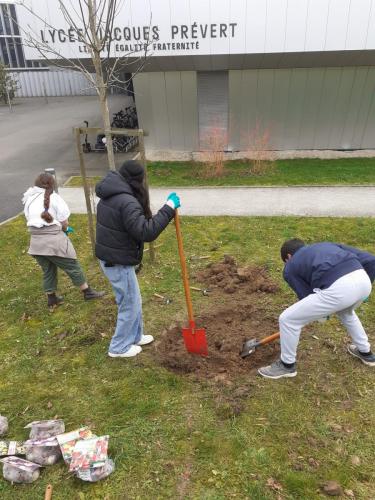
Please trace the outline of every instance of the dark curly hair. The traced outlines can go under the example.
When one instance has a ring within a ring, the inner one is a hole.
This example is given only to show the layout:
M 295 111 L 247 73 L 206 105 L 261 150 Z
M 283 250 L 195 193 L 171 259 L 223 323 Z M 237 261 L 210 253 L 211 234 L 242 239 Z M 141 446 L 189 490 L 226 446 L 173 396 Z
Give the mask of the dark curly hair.
M 288 255 L 294 255 L 295 252 L 304 246 L 305 246 L 305 242 L 303 240 L 295 238 L 296 239 L 291 239 L 284 242 L 280 250 L 281 258 L 285 263 L 288 259 Z

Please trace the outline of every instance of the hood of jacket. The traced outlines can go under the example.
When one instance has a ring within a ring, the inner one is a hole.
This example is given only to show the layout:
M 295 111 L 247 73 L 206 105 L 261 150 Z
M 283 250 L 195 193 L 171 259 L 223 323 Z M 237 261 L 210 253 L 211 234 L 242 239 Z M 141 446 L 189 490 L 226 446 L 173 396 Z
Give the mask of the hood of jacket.
M 117 172 L 111 171 L 100 182 L 96 184 L 95 191 L 97 196 L 101 199 L 106 199 L 119 194 L 129 194 L 134 196 L 131 188 L 124 178 Z
M 23 205 L 25 205 L 29 198 L 39 194 L 44 193 L 44 188 L 36 187 L 38 186 L 32 186 L 34 187 L 30 187 L 23 195 L 22 202 Z

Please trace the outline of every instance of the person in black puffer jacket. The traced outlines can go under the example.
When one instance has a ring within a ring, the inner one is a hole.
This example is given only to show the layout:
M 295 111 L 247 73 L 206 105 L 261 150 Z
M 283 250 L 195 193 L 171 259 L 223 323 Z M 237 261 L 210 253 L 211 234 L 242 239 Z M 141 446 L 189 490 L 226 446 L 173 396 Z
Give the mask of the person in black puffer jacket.
M 150 343 L 154 340 L 152 336 L 143 334 L 142 304 L 140 291 L 134 268 L 142 262 L 144 242 L 154 241 L 167 226 L 174 217 L 175 211 L 180 205 L 180 200 L 176 193 L 171 193 L 168 197 L 166 203 L 154 217 L 151 213 L 148 192 L 144 185 L 144 168 L 138 161 L 127 161 L 120 168 L 118 172 L 111 171 L 96 186 L 96 194 L 100 199 L 97 210 L 96 254 L 104 273 L 111 283 L 118 307 L 118 313 L 116 329 L 111 341 L 108 353 L 110 357 L 131 357 L 139 354 L 142 350 L 141 346 Z

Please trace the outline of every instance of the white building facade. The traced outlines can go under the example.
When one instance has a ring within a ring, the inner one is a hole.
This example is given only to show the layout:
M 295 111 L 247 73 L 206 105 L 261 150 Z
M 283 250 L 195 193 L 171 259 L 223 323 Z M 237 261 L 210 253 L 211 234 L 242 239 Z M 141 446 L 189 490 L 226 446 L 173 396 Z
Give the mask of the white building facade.
M 278 150 L 296 150 L 325 149 L 342 150 L 375 149 L 375 0 L 127 0 L 117 15 L 113 28 L 112 57 L 132 52 L 134 58 L 148 45 L 150 56 L 144 69 L 134 77 L 134 90 L 140 126 L 148 132 L 146 147 L 150 151 L 197 151 L 206 149 L 214 136 L 222 148 L 233 151 L 251 149 L 258 140 L 266 148 Z M 42 19 L 46 19 L 48 26 L 19 6 L 17 12 L 21 25 L 69 58 L 86 59 L 88 55 L 82 43 L 74 38 L 58 7 L 57 0 L 29 0 L 29 4 Z M 39 61 L 41 56 L 34 50 L 24 47 L 25 61 Z

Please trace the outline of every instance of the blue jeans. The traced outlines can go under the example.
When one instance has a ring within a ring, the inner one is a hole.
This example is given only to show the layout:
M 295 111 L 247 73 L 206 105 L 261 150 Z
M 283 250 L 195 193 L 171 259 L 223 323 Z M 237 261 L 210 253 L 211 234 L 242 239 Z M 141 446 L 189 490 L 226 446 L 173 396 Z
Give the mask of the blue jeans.
M 105 267 L 104 262 L 100 261 L 101 267 L 104 273 L 111 283 L 115 296 L 116 302 L 118 306 L 118 312 L 116 328 L 109 347 L 109 352 L 119 354 L 127 352 L 132 345 L 139 342 L 143 333 L 142 302 L 138 281 L 135 272 L 135 267 L 118 265 L 111 267 Z

